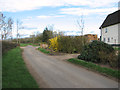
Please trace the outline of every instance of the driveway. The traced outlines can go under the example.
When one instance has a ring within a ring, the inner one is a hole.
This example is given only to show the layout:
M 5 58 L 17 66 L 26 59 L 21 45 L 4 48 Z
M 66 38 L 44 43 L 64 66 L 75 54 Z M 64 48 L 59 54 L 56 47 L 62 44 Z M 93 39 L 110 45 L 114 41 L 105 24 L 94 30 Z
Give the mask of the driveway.
M 61 60 L 58 59 L 42 53 L 40 51 L 36 50 L 36 48 L 32 46 L 28 46 L 24 48 L 22 49 L 24 49 L 23 53 L 23 57 L 28 68 L 30 72 L 33 76 L 41 88 L 118 88 L 118 82 L 115 81 L 103 76 L 93 72 L 89 71 L 85 69 L 71 64 L 65 61 Z

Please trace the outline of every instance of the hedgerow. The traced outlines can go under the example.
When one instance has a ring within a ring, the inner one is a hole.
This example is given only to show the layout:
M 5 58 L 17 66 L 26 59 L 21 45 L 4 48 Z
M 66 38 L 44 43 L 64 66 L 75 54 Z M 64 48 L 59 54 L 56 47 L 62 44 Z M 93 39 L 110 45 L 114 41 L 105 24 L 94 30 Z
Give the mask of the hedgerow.
M 52 50 L 61 52 L 70 53 L 76 53 L 74 52 L 80 53 L 81 52 L 84 45 L 85 44 L 87 43 L 87 39 L 85 37 L 77 36 L 76 37 L 70 36 L 60 36 L 56 37 L 49 39 L 49 48 L 54 49 Z
M 9 50 L 14 48 L 18 46 L 18 45 L 19 44 L 8 41 L 2 41 L 2 53 L 7 52 Z

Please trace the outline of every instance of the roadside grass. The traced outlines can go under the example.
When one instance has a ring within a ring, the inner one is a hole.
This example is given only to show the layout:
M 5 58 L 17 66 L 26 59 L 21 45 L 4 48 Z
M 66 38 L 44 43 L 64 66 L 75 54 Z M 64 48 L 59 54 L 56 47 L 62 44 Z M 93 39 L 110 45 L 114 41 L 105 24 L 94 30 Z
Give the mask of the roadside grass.
M 28 44 L 20 43 L 21 48 L 22 47 L 26 47 L 25 46 L 30 45 Z
M 18 48 L 15 48 L 9 51 L 3 55 L 2 62 L 2 87 L 5 88 L 38 88 L 38 86 L 36 82 L 30 74 L 28 70 L 25 65 L 24 61 L 23 61 L 21 53 L 23 51 L 19 48 L 21 47 L 16 47 Z
M 114 49 L 120 51 L 120 47 L 114 47 Z
M 47 49 L 41 48 L 40 47 L 37 49 L 46 54 L 50 54 L 50 51 L 45 50 Z
M 32 44 L 32 46 L 38 46 L 40 45 Z
M 91 62 L 88 62 L 81 60 L 73 58 L 67 60 L 69 61 L 69 62 L 80 65 L 87 68 L 88 69 L 99 72 L 99 73 L 109 76 L 111 76 L 117 79 L 120 79 L 120 71 L 118 70 L 114 70 L 109 68 L 103 67 L 102 67 Z
M 31 43 L 25 43 L 27 44 L 23 43 L 20 43 L 20 46 L 23 47 L 30 45 L 35 46 L 39 46 Z

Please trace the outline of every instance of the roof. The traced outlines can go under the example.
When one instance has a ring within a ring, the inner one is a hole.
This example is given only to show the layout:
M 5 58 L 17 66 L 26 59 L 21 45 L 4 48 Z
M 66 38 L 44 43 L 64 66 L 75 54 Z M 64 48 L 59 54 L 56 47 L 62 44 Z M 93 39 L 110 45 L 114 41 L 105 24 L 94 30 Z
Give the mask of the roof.
M 109 26 L 120 23 L 120 10 L 117 11 L 112 13 L 107 16 L 102 25 L 101 25 L 99 29 Z

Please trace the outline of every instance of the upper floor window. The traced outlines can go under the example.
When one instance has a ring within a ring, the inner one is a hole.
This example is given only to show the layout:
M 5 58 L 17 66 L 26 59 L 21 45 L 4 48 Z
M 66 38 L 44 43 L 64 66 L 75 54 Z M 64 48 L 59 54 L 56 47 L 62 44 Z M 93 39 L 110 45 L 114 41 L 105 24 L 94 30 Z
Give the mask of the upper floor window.
M 106 27 L 105 29 L 105 33 L 109 32 L 108 31 Z

